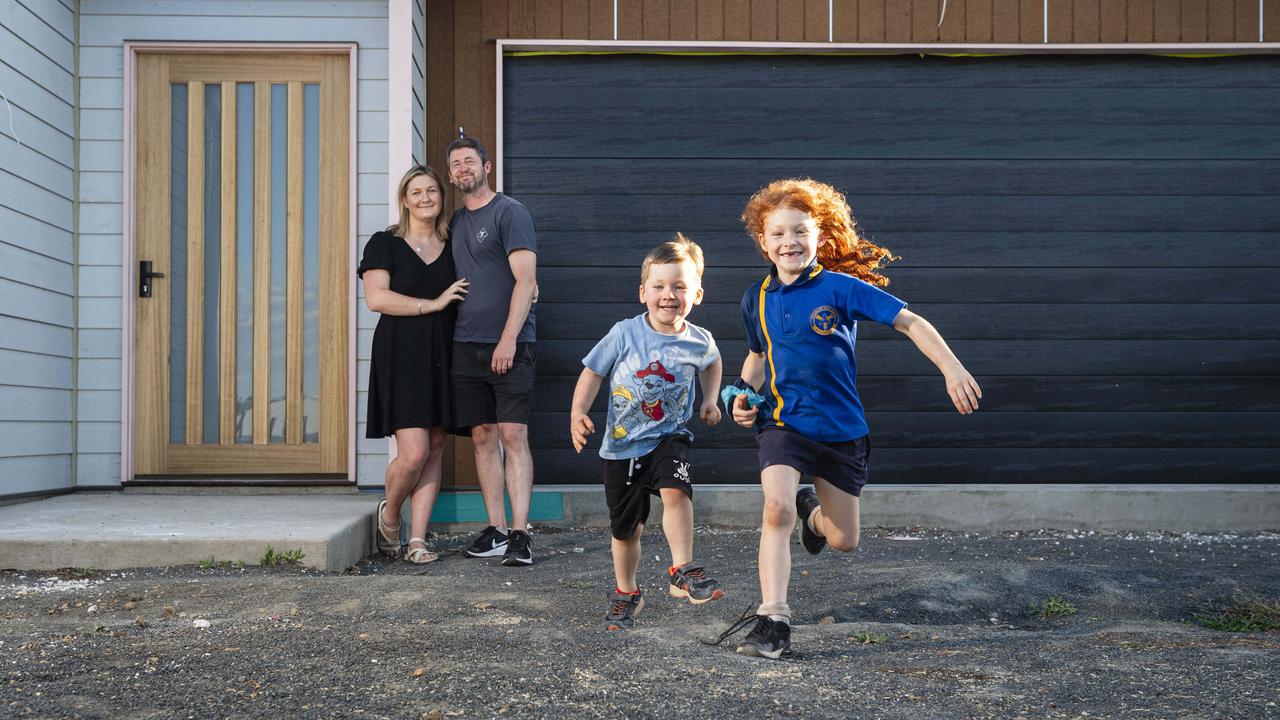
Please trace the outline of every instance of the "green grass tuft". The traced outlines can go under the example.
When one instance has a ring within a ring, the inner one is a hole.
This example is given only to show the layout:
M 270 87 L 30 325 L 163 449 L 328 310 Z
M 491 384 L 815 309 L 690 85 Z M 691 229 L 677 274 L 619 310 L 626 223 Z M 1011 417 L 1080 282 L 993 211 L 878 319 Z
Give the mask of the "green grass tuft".
M 880 644 L 888 640 L 887 636 L 870 632 L 871 631 L 862 631 L 864 632 L 853 633 L 849 634 L 849 638 L 861 644 L 868 645 Z
M 1210 629 L 1228 632 L 1280 632 L 1280 600 L 1262 598 L 1255 595 L 1238 595 L 1232 598 L 1222 600 L 1219 607 L 1206 609 L 1203 613 L 1193 614 L 1192 618 L 1197 624 Z
M 1046 619 L 1069 616 L 1077 613 L 1078 609 L 1072 604 L 1060 597 L 1054 596 L 1046 599 L 1040 603 L 1031 603 L 1028 607 L 1028 611 L 1031 615 Z
M 260 560 L 259 564 L 264 566 L 279 565 L 298 565 L 305 556 L 305 553 L 300 549 L 280 551 L 276 551 L 272 546 L 268 546 Z

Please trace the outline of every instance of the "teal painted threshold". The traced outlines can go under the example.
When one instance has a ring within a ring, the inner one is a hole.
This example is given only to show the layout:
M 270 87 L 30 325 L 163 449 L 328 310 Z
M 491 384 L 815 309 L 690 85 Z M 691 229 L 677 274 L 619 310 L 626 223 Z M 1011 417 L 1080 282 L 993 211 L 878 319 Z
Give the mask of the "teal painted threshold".
M 438 497 L 430 521 L 432 523 L 487 523 L 487 516 L 480 492 L 442 492 Z M 535 491 L 532 495 L 529 513 L 529 521 L 562 521 L 564 517 L 563 494 L 559 492 L 541 492 Z M 505 502 L 508 518 L 511 512 L 509 500 Z

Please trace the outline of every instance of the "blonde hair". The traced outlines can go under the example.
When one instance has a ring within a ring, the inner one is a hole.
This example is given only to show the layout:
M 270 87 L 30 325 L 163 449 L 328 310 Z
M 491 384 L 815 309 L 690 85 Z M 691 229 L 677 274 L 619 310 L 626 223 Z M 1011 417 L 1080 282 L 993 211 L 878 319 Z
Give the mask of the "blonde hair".
M 399 222 L 386 228 L 388 232 L 402 238 L 406 237 L 410 227 L 409 211 L 405 203 L 405 196 L 409 185 L 415 178 L 425 175 L 431 178 L 436 184 L 440 192 L 440 212 L 435 221 L 435 232 L 442 241 L 448 241 L 449 217 L 445 207 L 446 193 L 446 186 L 436 171 L 428 165 L 417 164 L 408 169 L 398 184 L 396 200 L 399 210 Z
M 704 265 L 704 259 L 702 250 L 699 245 L 681 233 L 677 232 L 673 240 L 661 244 L 649 252 L 642 263 L 641 276 L 642 284 L 646 281 L 650 266 L 654 264 L 673 264 L 687 261 L 693 264 L 699 277 L 703 275 Z
M 879 273 L 883 264 L 898 259 L 888 249 L 874 244 L 859 234 L 845 195 L 831 185 L 808 178 L 794 178 L 774 181 L 757 191 L 749 200 L 740 219 L 762 255 L 768 260 L 763 244 L 764 225 L 769 214 L 778 207 L 789 207 L 807 214 L 816 221 L 820 233 L 817 260 L 825 268 L 849 274 L 874 285 L 885 286 L 890 280 Z

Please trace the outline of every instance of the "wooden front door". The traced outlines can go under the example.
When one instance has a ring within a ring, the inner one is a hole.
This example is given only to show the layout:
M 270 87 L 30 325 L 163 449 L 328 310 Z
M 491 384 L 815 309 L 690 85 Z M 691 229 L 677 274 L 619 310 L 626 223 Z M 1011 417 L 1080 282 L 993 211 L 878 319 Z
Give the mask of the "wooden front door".
M 124 291 L 136 293 L 134 476 L 326 474 L 347 472 L 348 427 L 349 135 L 349 57 L 345 54 L 141 54 L 137 60 L 136 149 L 137 186 L 136 247 L 138 283 Z M 144 278 L 147 269 L 164 277 Z

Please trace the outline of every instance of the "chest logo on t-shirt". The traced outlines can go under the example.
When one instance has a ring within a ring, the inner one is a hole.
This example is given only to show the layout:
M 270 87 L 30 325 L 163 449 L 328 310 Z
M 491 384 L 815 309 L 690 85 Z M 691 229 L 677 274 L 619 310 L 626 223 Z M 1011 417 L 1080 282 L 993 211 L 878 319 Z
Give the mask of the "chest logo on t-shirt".
M 486 227 L 482 227 L 476 234 L 476 238 L 477 242 L 482 243 L 486 240 L 489 235 Z
M 833 307 L 824 305 L 814 309 L 810 316 L 810 321 L 811 329 L 816 333 L 822 335 L 828 335 L 832 333 L 839 323 L 839 314 Z

